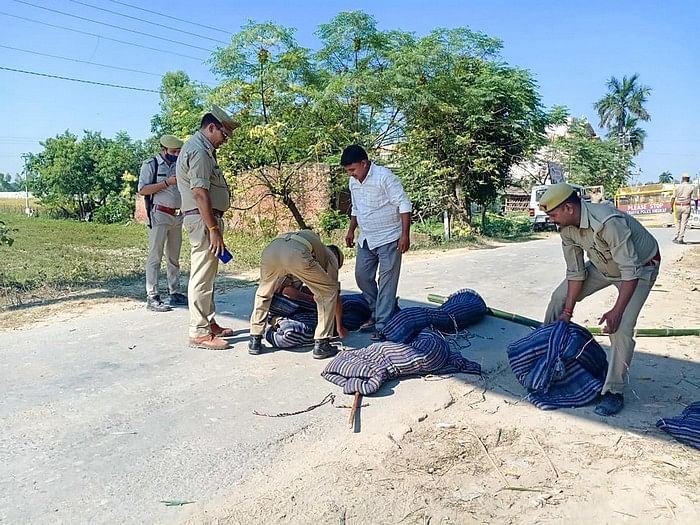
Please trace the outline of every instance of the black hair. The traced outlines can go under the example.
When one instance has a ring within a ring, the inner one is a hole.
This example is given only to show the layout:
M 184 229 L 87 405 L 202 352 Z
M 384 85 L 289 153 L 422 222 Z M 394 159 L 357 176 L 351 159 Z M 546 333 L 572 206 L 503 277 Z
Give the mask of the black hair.
M 576 190 L 572 192 L 572 193 L 567 199 L 563 201 L 561 205 L 568 203 L 573 204 L 579 206 L 581 205 L 581 198 Z
M 341 260 L 341 255 L 340 248 L 333 244 L 329 244 L 331 245 L 327 245 L 327 246 L 334 254 L 338 263 L 339 268 L 340 268 L 342 259 Z
M 343 150 L 340 161 L 341 166 L 347 166 L 354 163 L 363 161 L 364 160 L 368 160 L 368 155 L 364 148 L 359 145 L 355 144 L 347 147 Z
M 202 129 L 213 123 L 214 124 L 218 127 L 221 127 L 222 124 L 220 122 L 212 113 L 206 113 L 201 120 L 200 129 Z

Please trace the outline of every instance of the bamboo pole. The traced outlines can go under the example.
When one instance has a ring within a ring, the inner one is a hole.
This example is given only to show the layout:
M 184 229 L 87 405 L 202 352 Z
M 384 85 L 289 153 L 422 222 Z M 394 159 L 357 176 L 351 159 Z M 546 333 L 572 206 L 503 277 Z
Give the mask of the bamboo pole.
M 687 336 L 700 336 L 700 328 L 640 328 L 634 330 L 634 335 L 638 337 L 664 337 Z M 541 326 L 542 322 L 516 314 L 492 308 L 487 308 L 487 315 L 506 320 L 530 327 L 537 328 Z M 444 304 L 447 298 L 437 294 L 428 294 L 428 301 L 439 304 Z M 585 327 L 592 335 L 607 335 L 601 327 Z

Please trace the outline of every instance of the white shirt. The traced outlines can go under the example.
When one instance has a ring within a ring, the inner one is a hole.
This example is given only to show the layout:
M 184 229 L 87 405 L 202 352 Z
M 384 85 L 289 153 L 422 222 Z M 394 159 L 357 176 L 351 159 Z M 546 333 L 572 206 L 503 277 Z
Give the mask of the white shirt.
M 360 229 L 359 244 L 363 246 L 365 239 L 370 250 L 400 239 L 402 229 L 402 223 L 400 214 L 412 212 L 412 205 L 398 177 L 388 168 L 371 163 L 367 176 L 361 183 L 354 177 L 349 177 L 349 189 L 351 193 L 352 205 L 351 215 L 356 217 Z

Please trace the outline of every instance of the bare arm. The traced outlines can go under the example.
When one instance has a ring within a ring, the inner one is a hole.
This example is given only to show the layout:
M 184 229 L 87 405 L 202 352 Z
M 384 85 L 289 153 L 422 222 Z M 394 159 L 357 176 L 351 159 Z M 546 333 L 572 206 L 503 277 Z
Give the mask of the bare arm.
M 337 330 L 339 337 L 344 338 L 348 336 L 348 330 L 344 327 L 342 318 L 343 310 L 340 294 L 338 294 L 336 302 L 335 315 L 336 330 Z
M 352 215 L 351 218 L 349 227 L 345 239 L 347 247 L 353 247 L 355 244 L 354 238 L 356 229 L 358 225 L 356 216 Z
M 638 285 L 638 279 L 623 281 L 618 293 L 618 297 L 615 304 L 612 309 L 605 313 L 600 319 L 599 324 L 606 322 L 605 331 L 610 334 L 615 333 L 618 329 L 625 310 Z
M 582 290 L 584 281 L 568 280 L 567 283 L 567 294 L 563 312 L 559 319 L 566 322 L 570 321 L 573 314 L 573 311 L 578 298 Z
M 398 249 L 401 253 L 405 253 L 410 247 L 410 236 L 411 216 L 411 212 L 403 213 L 400 214 L 402 225 L 402 232 L 399 241 L 398 245 Z

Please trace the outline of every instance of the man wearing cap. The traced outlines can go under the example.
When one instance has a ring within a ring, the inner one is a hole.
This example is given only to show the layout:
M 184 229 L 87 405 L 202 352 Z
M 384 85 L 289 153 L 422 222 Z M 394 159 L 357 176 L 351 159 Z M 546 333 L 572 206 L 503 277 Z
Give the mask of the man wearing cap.
M 348 334 L 342 323 L 342 304 L 339 297 L 338 269 L 343 265 L 343 253 L 336 245 L 324 245 L 317 234 L 309 230 L 303 230 L 283 234 L 275 239 L 263 250 L 261 259 L 260 280 L 256 293 L 254 309 L 251 318 L 249 353 L 255 355 L 262 353 L 262 336 L 265 328 L 270 305 L 274 294 L 290 275 L 302 281 L 309 289 L 317 306 L 318 322 L 315 330 L 313 356 L 316 360 L 336 356 L 337 350 L 328 340 L 333 336 L 334 320 L 337 324 L 339 336 L 343 337 Z
M 402 256 L 410 247 L 410 230 L 412 205 L 399 179 L 392 171 L 369 160 L 366 152 L 360 145 L 352 145 L 345 148 L 341 156 L 340 163 L 349 176 L 349 187 L 352 201 L 351 220 L 345 239 L 348 247 L 354 247 L 356 228 L 360 227 L 357 245 L 357 255 L 355 269 L 356 281 L 374 316 L 365 326 L 374 325 L 374 332 L 371 338 L 376 341 L 383 339 L 382 330 L 396 310 L 397 292 Z
M 608 372 L 601 392 L 602 398 L 595 410 L 597 414 L 607 416 L 619 412 L 624 406 L 623 389 L 635 347 L 634 330 L 639 313 L 657 277 L 661 259 L 658 244 L 652 235 L 633 217 L 605 204 L 591 204 L 581 200 L 573 188 L 565 183 L 551 185 L 539 201 L 540 208 L 547 213 L 553 223 L 559 225 L 566 268 L 566 278 L 553 293 L 545 317 L 545 324 L 560 320 L 569 322 L 573 315 L 575 305 L 584 298 L 612 284 L 618 289 L 618 296 L 613 308 L 602 315 L 600 323 L 606 322 L 604 329 L 610 336 L 611 346 L 608 356 Z M 588 256 L 588 262 L 584 261 L 584 253 Z
M 221 337 L 230 337 L 234 332 L 229 328 L 224 328 L 215 323 L 214 283 L 218 268 L 218 258 L 225 250 L 223 235 L 224 228 L 223 215 L 230 207 L 230 193 L 222 171 L 217 163 L 216 150 L 225 143 L 238 125 L 219 106 L 213 106 L 210 112 L 206 113 L 202 119 L 200 129 L 184 144 L 178 158 L 176 172 L 177 184 L 181 194 L 185 228 L 188 232 L 191 246 L 191 270 L 188 290 L 190 315 L 189 336 L 190 346 L 218 350 L 229 348 L 229 344 Z
M 690 177 L 687 173 L 683 173 L 681 179 L 681 183 L 675 187 L 671 204 L 673 208 L 675 203 L 675 216 L 677 223 L 677 233 L 673 240 L 674 243 L 681 244 L 685 244 L 684 238 L 685 232 L 690 215 L 692 201 L 695 200 L 696 207 L 698 194 L 696 186 L 690 183 Z
M 177 157 L 184 142 L 172 135 L 165 135 L 160 138 L 160 154 L 143 162 L 140 172 L 138 187 L 138 193 L 145 197 L 149 231 L 149 253 L 146 265 L 146 279 L 147 309 L 158 312 L 170 311 L 172 306 L 187 306 L 187 298 L 179 292 L 180 286 L 180 272 L 179 261 L 182 238 L 182 217 L 180 213 L 181 197 L 177 187 L 175 173 Z M 159 273 L 164 252 L 166 257 L 169 298 L 169 306 L 162 301 L 158 291 Z

